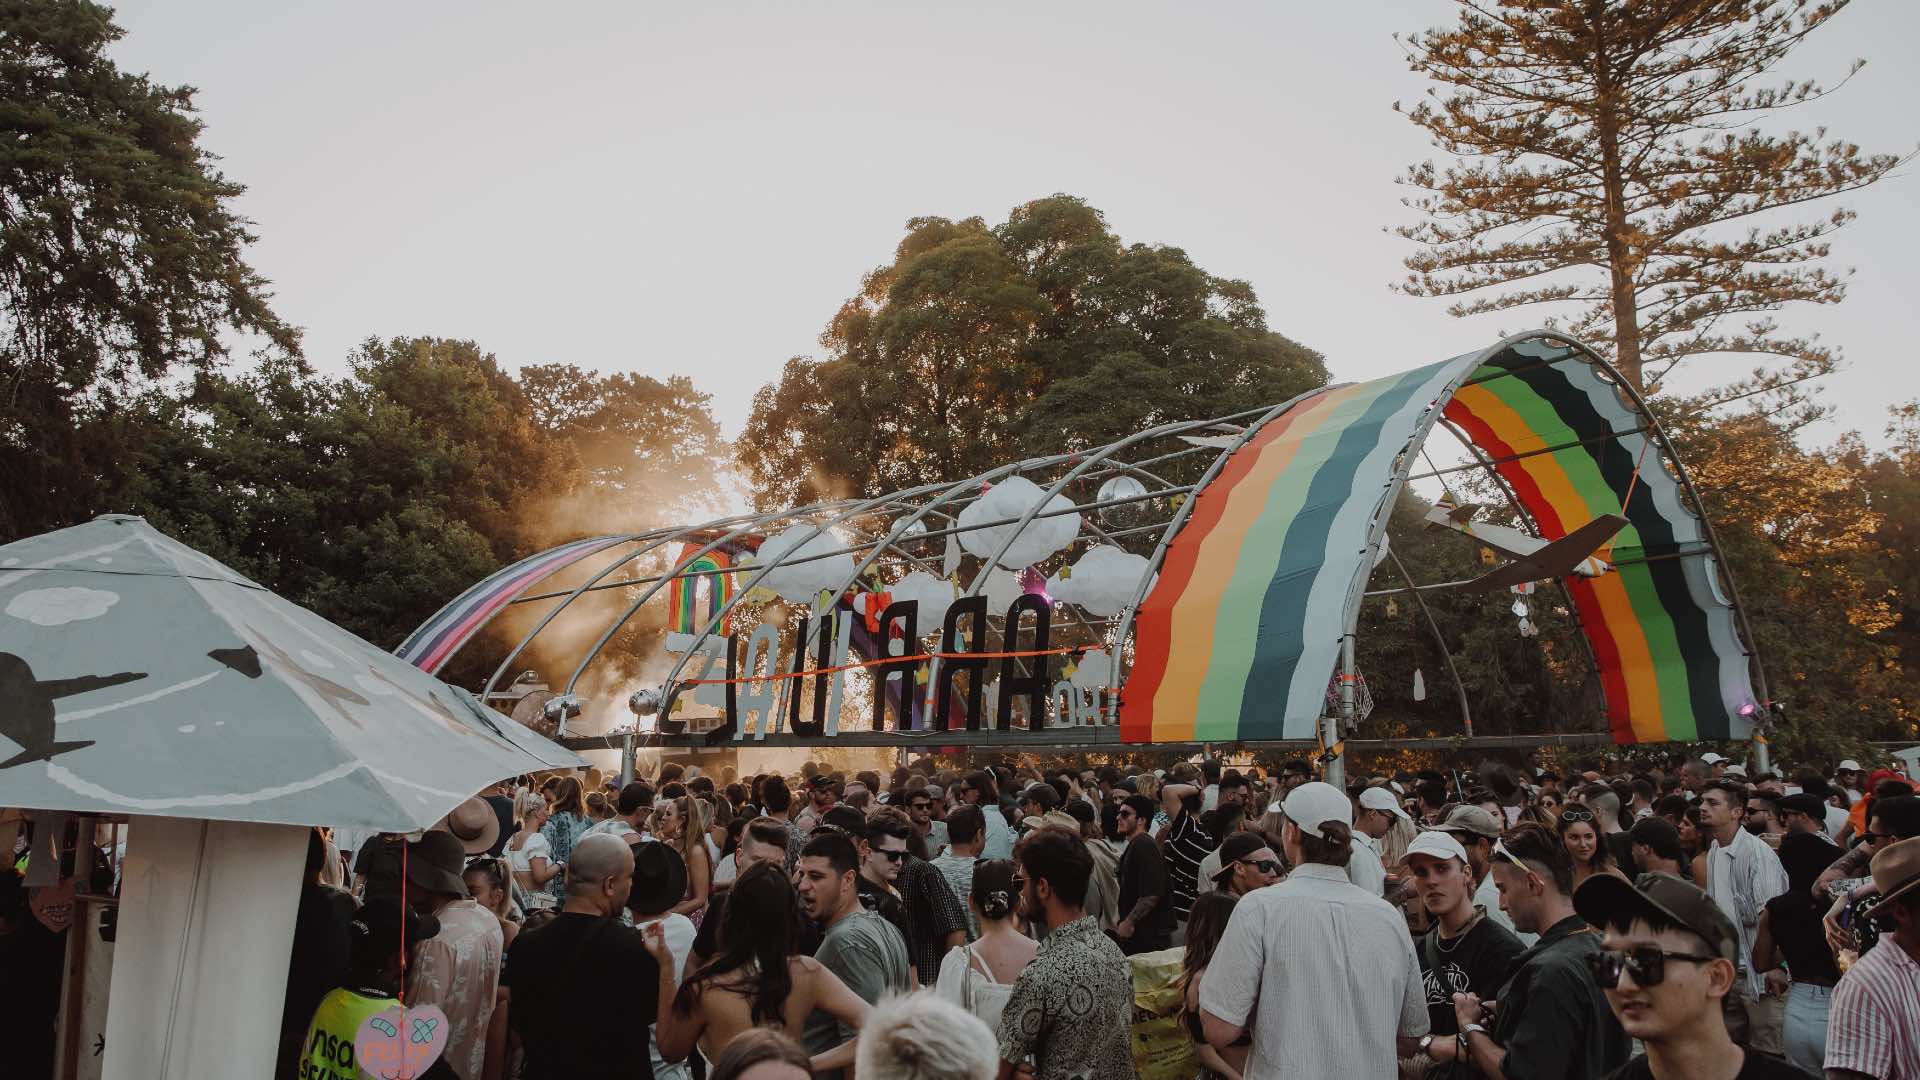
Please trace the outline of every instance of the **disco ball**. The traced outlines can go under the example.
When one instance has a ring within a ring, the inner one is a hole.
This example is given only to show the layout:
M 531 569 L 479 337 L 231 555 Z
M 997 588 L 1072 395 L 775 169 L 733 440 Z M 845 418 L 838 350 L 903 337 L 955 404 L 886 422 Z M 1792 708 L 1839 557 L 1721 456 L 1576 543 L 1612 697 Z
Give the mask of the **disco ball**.
M 1104 503 L 1119 499 L 1140 499 L 1138 501 L 1103 507 L 1097 512 L 1101 523 L 1110 529 L 1123 529 L 1147 524 L 1152 516 L 1152 500 L 1138 498 L 1147 494 L 1148 489 L 1140 480 L 1130 475 L 1123 474 L 1107 479 L 1098 490 L 1095 502 Z

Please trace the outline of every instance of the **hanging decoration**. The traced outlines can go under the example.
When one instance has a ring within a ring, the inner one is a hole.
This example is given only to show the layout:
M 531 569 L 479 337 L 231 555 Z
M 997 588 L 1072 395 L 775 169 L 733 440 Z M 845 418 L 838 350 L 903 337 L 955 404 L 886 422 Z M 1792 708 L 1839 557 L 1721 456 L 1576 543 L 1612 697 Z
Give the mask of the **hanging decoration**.
M 1071 544 L 1080 531 L 1081 517 L 1078 513 L 1055 513 L 1072 510 L 1076 505 L 1063 494 L 1046 500 L 1043 510 L 1054 516 L 1036 517 L 1021 528 L 1012 522 L 991 526 L 982 526 L 986 522 L 1020 518 L 1041 503 L 1045 492 L 1030 479 L 1016 475 L 1002 480 L 960 512 L 956 521 L 967 530 L 958 534 L 961 547 L 979 558 L 990 559 L 1011 536 L 1013 541 L 999 558 L 999 564 L 1010 569 L 1024 568 L 1045 559 Z
M 1416 668 L 1413 675 L 1412 699 L 1417 702 L 1426 700 L 1427 694 L 1423 672 L 1420 668 Z
M 677 575 L 670 584 L 668 598 L 671 630 L 681 633 L 694 634 L 701 623 L 715 617 L 729 605 L 736 591 L 730 570 L 734 567 L 734 555 L 723 548 L 717 548 L 689 561 L 684 561 L 689 551 L 698 551 L 698 546 L 683 544 L 677 546 L 673 573 Z M 707 601 L 704 612 L 697 611 L 697 586 L 703 578 L 707 584 Z

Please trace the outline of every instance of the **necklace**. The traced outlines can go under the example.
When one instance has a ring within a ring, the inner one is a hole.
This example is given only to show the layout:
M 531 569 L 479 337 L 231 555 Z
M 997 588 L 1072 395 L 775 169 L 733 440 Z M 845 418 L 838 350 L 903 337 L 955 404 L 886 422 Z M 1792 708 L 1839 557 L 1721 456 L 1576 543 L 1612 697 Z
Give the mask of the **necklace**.
M 1437 947 L 1442 954 L 1450 954 L 1458 948 L 1460 944 L 1471 932 L 1481 919 L 1485 917 L 1483 910 L 1476 908 L 1474 914 L 1468 921 L 1460 932 L 1451 939 L 1452 945 L 1443 932 L 1437 936 Z

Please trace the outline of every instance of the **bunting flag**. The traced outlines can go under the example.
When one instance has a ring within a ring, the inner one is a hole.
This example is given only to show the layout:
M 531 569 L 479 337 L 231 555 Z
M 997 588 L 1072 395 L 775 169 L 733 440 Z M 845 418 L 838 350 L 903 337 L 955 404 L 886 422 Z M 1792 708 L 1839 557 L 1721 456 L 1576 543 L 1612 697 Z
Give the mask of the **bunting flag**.
M 510 602 L 539 581 L 576 562 L 631 539 L 628 535 L 593 537 L 575 541 L 533 555 L 499 571 L 466 590 L 410 634 L 394 653 L 400 658 L 429 673 L 437 673 L 447 660 Z

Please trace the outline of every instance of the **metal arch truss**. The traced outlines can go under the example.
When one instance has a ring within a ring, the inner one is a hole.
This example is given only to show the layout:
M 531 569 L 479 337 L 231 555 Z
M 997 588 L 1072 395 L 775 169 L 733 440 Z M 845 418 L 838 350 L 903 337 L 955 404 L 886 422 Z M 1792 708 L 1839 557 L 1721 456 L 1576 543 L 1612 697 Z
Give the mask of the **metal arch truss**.
M 512 606 L 556 600 L 508 652 L 480 692 L 489 701 L 519 657 L 576 601 L 588 593 L 622 589 L 631 598 L 578 659 L 561 692 L 570 695 L 622 628 L 672 583 L 731 573 L 736 581 L 729 599 L 701 623 L 657 689 L 662 717 L 688 685 L 681 681 L 688 663 L 708 641 L 759 622 L 768 595 L 758 587 L 779 569 L 852 556 L 853 567 L 828 593 L 837 599 L 870 578 L 889 583 L 916 569 L 945 579 L 951 544 L 964 534 L 1005 529 L 986 557 L 963 553 L 957 571 L 960 598 L 981 595 L 991 570 L 1056 572 L 1098 544 L 1146 557 L 1147 568 L 1121 611 L 1097 616 L 1060 600 L 1053 604 L 1053 640 L 1062 646 L 1109 650 L 1112 676 L 1126 669 L 1134 618 L 1175 536 L 1187 521 L 1195 496 L 1266 423 L 1285 414 L 1296 400 L 1209 418 L 1164 423 L 1103 446 L 1030 458 L 951 483 L 929 484 L 872 498 L 831 500 L 777 512 L 740 514 L 698 524 L 623 535 L 614 557 L 574 588 L 518 595 Z M 1372 528 L 1369 558 L 1383 540 L 1388 515 L 1436 421 L 1453 430 L 1472 455 L 1462 469 L 1477 469 L 1490 476 L 1528 531 L 1540 532 L 1488 457 L 1439 415 L 1459 382 L 1434 401 L 1385 482 Z M 1521 342 L 1546 341 L 1572 349 L 1607 372 L 1646 426 L 1642 429 L 1699 510 L 1692 483 L 1639 395 L 1593 351 L 1557 332 L 1535 331 L 1504 339 L 1478 354 L 1483 359 Z M 689 569 L 698 558 L 735 541 L 765 539 L 799 525 L 833 537 L 830 549 L 797 553 L 798 543 L 771 559 L 718 569 Z M 998 563 L 1033 523 L 1067 514 L 1081 515 L 1081 529 L 1071 542 L 1030 568 Z M 1012 476 L 1031 480 L 1042 493 L 1022 514 L 961 524 L 960 513 Z M 1123 678 L 1113 678 L 1112 694 L 1097 696 L 1092 724 L 1047 723 L 1047 745 L 1118 745 L 1115 717 L 1098 703 L 1116 695 Z M 873 730 L 848 729 L 860 744 L 910 745 L 944 733 L 925 729 L 882 731 L 881 717 L 873 717 Z M 1348 619 L 1357 621 L 1360 596 L 1424 589 L 1395 558 L 1394 570 L 1405 584 L 1364 594 L 1369 571 L 1363 571 L 1352 592 Z M 791 735 L 768 739 L 764 730 L 749 745 L 796 745 L 820 741 Z M 1454 667 L 1452 653 L 1429 614 L 1426 621 L 1450 672 Z M 1455 675 L 1463 732 L 1473 733 L 1467 695 Z M 655 744 L 701 744 L 701 735 L 654 736 Z M 1027 745 L 1027 732 L 1015 732 L 979 741 Z M 1353 629 L 1349 625 L 1343 664 L 1351 669 Z M 1005 632 L 1002 613 L 989 612 L 989 624 Z M 1072 501 L 1071 508 L 1048 508 L 1055 495 Z M 902 694 L 902 730 L 913 715 Z M 1752 642 L 1734 594 L 1741 632 Z M 1718 558 L 1710 524 L 1704 533 Z M 598 735 L 576 742 L 606 745 Z M 930 669 L 928 687 L 939 685 Z

